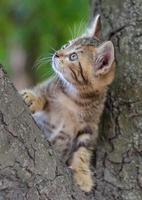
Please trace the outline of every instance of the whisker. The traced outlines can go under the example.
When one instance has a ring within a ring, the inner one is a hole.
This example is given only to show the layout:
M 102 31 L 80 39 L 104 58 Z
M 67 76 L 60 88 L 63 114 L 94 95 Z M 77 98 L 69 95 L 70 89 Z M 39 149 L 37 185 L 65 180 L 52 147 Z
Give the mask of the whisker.
M 75 24 L 74 23 L 73 28 L 69 27 L 69 31 L 71 35 L 71 38 L 74 39 L 75 37 L 79 37 L 79 34 L 80 36 L 85 28 L 86 22 L 85 18 L 84 20 L 83 18 L 79 24 Z
M 41 77 L 41 79 L 45 79 L 46 77 L 46 79 L 50 77 L 54 74 L 54 71 L 52 69 L 49 74 L 49 71 L 48 73 L 44 73 Z
M 52 59 L 51 61 L 51 57 L 47 56 L 49 57 L 40 57 L 40 58 L 36 60 L 35 64 L 33 66 L 32 70 L 35 70 L 35 68 L 37 72 L 40 68 L 41 67 L 46 64 L 51 63 Z
M 49 47 L 52 51 L 56 52 L 57 50 L 55 48 L 51 47 Z
M 78 34 L 77 32 L 78 36 L 81 34 L 84 24 L 84 21 L 82 19 L 80 23 L 79 22 Z
M 50 61 L 43 61 L 41 62 L 35 63 L 35 64 L 32 70 L 34 70 L 38 71 L 40 68 L 41 67 L 46 64 L 50 63 Z
M 68 26 L 69 31 L 71 36 L 71 40 L 73 40 L 74 36 L 73 38 L 73 32 L 70 26 Z
M 76 36 L 76 28 L 74 23 L 73 30 L 73 35 L 75 39 Z

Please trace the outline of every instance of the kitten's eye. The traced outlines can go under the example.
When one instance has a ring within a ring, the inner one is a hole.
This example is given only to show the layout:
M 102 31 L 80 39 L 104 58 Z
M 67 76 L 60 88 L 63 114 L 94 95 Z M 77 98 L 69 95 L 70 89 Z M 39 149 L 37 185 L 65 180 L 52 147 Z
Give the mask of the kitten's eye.
M 74 61 L 78 59 L 78 56 L 75 52 L 69 55 L 69 59 L 70 61 Z

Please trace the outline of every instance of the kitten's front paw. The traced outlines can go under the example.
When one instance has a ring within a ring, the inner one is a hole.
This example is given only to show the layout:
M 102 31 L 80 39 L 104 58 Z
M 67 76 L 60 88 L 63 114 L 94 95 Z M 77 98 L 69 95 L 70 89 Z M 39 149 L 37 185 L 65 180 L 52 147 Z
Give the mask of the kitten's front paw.
M 94 185 L 91 174 L 90 172 L 85 172 L 87 173 L 83 172 L 75 172 L 74 174 L 74 178 L 76 182 L 79 186 L 81 190 L 83 190 L 85 192 L 90 192 L 92 189 Z
M 23 99 L 29 108 L 32 113 L 34 113 L 43 109 L 44 105 L 44 103 L 42 99 L 40 97 L 36 96 L 36 95 L 33 91 L 29 90 L 23 90 L 19 93 L 21 94 Z

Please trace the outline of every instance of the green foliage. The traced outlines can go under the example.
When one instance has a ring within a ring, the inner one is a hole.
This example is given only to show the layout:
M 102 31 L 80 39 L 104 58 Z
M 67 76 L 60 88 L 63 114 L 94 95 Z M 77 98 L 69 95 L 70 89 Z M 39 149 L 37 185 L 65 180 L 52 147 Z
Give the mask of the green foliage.
M 0 35 L 0 60 L 5 66 L 9 66 L 8 70 L 10 69 L 10 65 L 8 57 L 9 49 L 11 43 L 15 42 L 19 42 L 23 47 L 28 54 L 28 56 L 33 56 L 33 60 L 36 61 L 40 57 L 48 58 L 50 53 L 53 52 L 52 48 L 57 49 L 73 36 L 71 32 L 78 32 L 80 28 L 80 24 L 87 21 L 88 5 L 88 0 L 23 0 L 1 0 L 0 5 L 0 28 L 1 26 Z M 43 75 L 49 74 L 50 69 L 48 65 L 43 63 L 41 66 L 35 73 L 38 79 L 39 80 L 44 79 Z

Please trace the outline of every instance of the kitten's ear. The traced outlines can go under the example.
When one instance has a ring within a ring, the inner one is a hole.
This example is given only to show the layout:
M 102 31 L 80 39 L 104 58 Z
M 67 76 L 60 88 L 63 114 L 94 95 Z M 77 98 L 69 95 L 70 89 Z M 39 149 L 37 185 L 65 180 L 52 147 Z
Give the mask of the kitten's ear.
M 88 36 L 93 38 L 94 37 L 98 38 L 99 40 L 101 36 L 101 19 L 100 15 L 97 15 L 91 24 L 91 25 L 88 30 Z
M 111 41 L 107 41 L 97 48 L 96 49 L 95 63 L 96 75 L 102 75 L 108 73 L 111 69 L 112 65 L 113 67 L 114 59 L 115 59 L 114 56 L 114 47 L 112 42 Z

